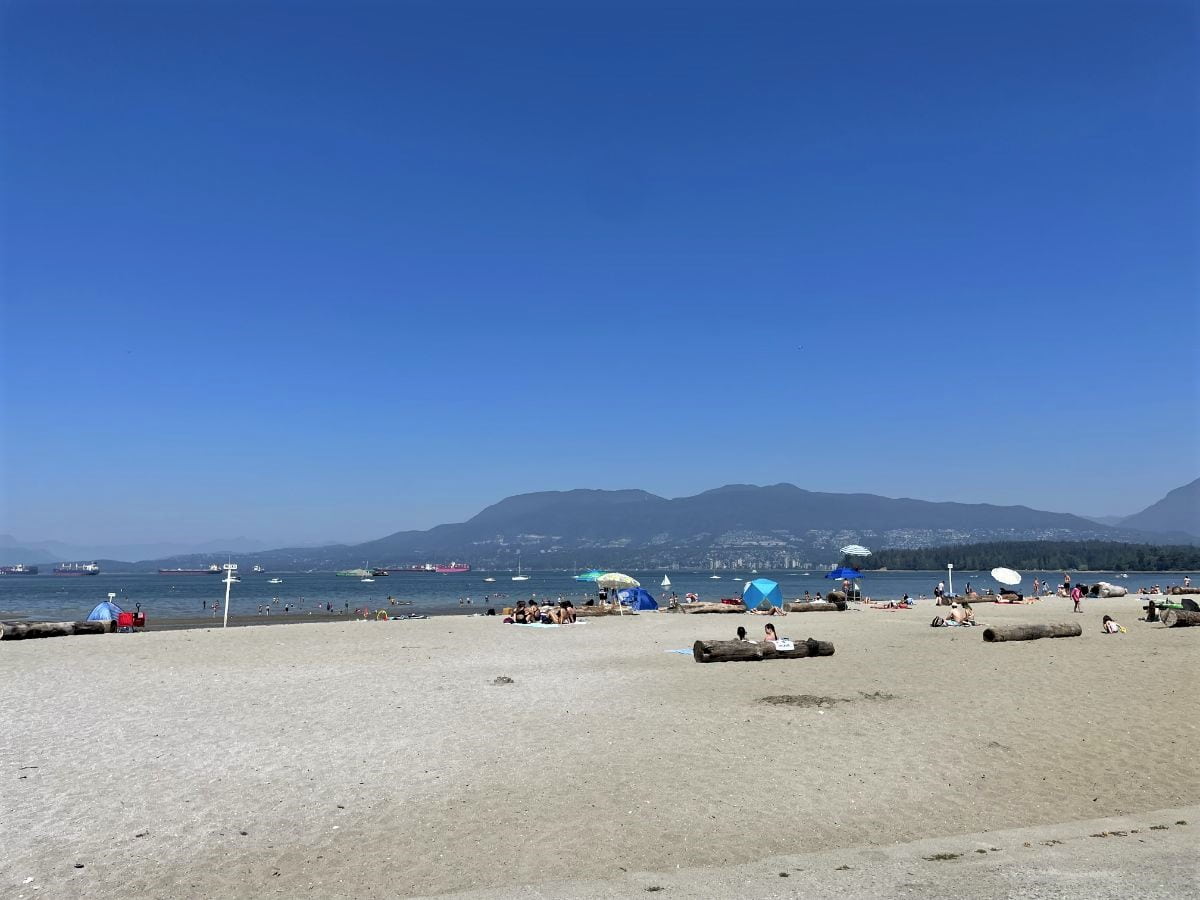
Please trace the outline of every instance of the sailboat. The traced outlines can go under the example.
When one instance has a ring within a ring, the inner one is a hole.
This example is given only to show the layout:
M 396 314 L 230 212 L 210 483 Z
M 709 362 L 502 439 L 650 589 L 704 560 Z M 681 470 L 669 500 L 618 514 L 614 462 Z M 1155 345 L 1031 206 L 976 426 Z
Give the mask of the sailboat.
M 511 577 L 511 581 L 528 581 L 530 576 L 521 574 L 521 561 L 520 552 L 518 552 L 518 574 Z
M 671 585 L 670 579 L 665 574 L 661 582 L 661 587 L 665 588 L 669 588 Z
M 368 574 L 360 579 L 360 583 L 374 583 L 374 578 L 371 574 L 371 570 L 368 562 L 364 567 Z

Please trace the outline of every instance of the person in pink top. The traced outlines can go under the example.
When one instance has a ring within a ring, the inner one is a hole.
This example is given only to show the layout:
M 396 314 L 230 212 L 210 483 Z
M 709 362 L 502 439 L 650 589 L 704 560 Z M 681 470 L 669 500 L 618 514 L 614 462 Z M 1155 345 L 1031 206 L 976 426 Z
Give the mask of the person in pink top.
M 1074 604 L 1073 612 L 1082 613 L 1081 605 L 1081 601 L 1083 593 L 1079 584 L 1076 584 L 1071 587 L 1070 596 Z

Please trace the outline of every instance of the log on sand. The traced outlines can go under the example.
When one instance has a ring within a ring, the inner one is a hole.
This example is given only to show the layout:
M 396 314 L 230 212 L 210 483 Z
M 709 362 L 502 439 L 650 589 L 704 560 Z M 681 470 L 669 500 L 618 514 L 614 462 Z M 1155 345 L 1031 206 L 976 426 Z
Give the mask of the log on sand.
M 0 626 L 0 640 L 15 640 L 86 634 L 101 634 L 115 631 L 115 623 L 100 621 L 84 621 L 82 622 L 28 622 L 6 623 Z
M 1172 595 L 1191 594 L 1200 594 L 1200 587 L 1191 587 L 1173 586 L 1169 588 L 1168 593 Z
M 1060 624 L 1038 624 L 990 626 L 984 629 L 983 638 L 984 642 L 997 642 L 1034 640 L 1042 638 L 1074 637 L 1082 635 L 1082 626 L 1077 623 L 1062 623 Z
M 575 613 L 577 617 L 593 617 L 615 615 L 614 611 L 608 607 L 594 606 L 579 606 L 575 607 Z
M 816 601 L 812 602 L 796 601 L 792 601 L 784 604 L 784 611 L 791 613 L 797 613 L 821 611 L 845 611 L 846 607 L 845 601 L 839 602 Z
M 834 644 L 809 638 L 805 641 L 795 643 L 792 650 L 779 650 L 773 642 L 756 643 L 748 641 L 728 640 L 696 641 L 692 649 L 695 661 L 705 663 L 731 661 L 758 661 L 774 659 L 789 659 L 819 656 L 830 656 L 834 654 Z
M 746 607 L 742 604 L 702 603 L 686 603 L 680 605 L 680 609 L 686 613 L 697 614 L 703 614 L 712 613 L 716 614 L 729 613 L 742 613 L 746 612 Z
M 1184 610 L 1168 609 L 1161 613 L 1161 620 L 1166 627 L 1183 627 L 1200 626 L 1200 612 Z

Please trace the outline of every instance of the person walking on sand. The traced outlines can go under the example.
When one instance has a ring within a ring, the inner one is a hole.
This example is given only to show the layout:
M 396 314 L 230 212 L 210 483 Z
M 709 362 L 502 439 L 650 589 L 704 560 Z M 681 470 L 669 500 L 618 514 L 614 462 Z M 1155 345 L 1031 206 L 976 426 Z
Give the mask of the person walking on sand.
M 1073 612 L 1078 613 L 1082 613 L 1083 611 L 1081 607 L 1082 591 L 1079 585 L 1077 584 L 1071 588 L 1070 597 L 1074 603 Z

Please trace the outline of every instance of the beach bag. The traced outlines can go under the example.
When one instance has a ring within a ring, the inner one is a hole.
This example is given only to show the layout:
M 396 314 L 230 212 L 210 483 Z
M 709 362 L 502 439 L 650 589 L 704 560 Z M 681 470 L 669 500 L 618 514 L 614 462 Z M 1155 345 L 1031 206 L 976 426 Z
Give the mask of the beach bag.
M 935 616 L 931 623 L 931 627 L 941 627 L 945 625 L 945 621 L 943 617 Z

